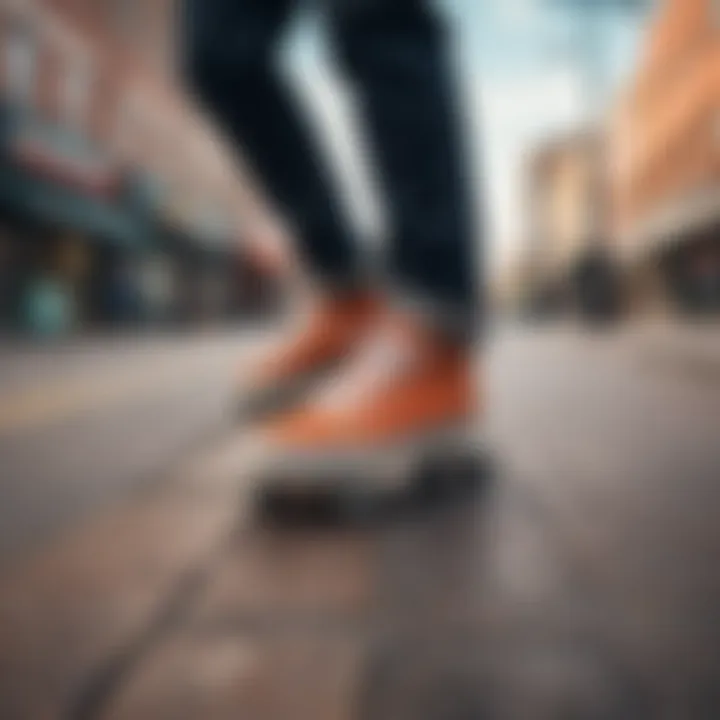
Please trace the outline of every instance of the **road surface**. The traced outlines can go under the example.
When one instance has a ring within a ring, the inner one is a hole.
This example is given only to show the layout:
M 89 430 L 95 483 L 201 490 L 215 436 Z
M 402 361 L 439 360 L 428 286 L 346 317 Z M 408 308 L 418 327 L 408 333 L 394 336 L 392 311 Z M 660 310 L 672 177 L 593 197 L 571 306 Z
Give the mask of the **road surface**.
M 352 528 L 275 528 L 259 525 L 246 504 L 242 437 L 225 429 L 228 373 L 247 342 L 241 337 L 206 337 L 136 345 L 81 349 L 71 361 L 48 352 L 37 358 L 42 374 L 9 359 L 15 379 L 4 383 L 0 425 L 4 567 L 0 580 L 0 718 L 189 718 L 420 720 L 579 718 L 716 718 L 720 709 L 720 531 L 716 520 L 720 499 L 720 365 L 716 342 L 691 344 L 682 333 L 653 337 L 631 329 L 593 334 L 567 328 L 502 330 L 489 358 L 489 437 L 500 462 L 496 477 L 481 496 Z M 125 378 L 120 390 L 107 391 L 106 378 Z M 38 381 L 54 389 L 37 400 Z
M 0 504 L 0 564 L 33 548 L 85 515 L 165 477 L 199 442 L 227 429 L 235 372 L 248 342 L 246 336 L 233 334 L 155 338 L 128 337 L 101 341 L 76 341 L 55 347 L 29 346 L 0 350 Z

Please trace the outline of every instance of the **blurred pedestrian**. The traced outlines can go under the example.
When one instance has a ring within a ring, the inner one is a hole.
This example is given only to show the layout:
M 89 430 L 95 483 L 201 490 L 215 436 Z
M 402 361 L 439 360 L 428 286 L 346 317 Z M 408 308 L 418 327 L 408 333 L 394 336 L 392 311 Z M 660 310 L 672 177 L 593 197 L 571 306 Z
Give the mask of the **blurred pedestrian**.
M 259 422 L 288 476 L 356 470 L 366 476 L 387 453 L 409 460 L 420 450 L 465 439 L 479 412 L 471 358 L 479 317 L 478 271 L 473 252 L 475 242 L 467 162 L 451 59 L 452 34 L 431 0 L 326 0 L 322 6 L 337 61 L 355 91 L 377 164 L 390 223 L 387 282 L 383 286 L 369 269 L 339 201 L 336 186 L 309 124 L 277 70 L 278 49 L 297 3 L 290 0 L 185 0 L 186 72 L 197 97 L 243 153 L 298 240 L 300 253 L 313 275 L 318 297 L 307 326 L 249 372 L 249 383 L 241 401 L 244 416 Z

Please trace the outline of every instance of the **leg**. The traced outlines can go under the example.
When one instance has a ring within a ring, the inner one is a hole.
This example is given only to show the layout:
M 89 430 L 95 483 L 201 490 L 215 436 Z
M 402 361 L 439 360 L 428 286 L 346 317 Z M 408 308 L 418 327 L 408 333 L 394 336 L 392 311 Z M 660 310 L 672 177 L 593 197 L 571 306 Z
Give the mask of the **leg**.
M 377 153 L 380 174 L 388 202 L 393 234 L 392 267 L 403 290 L 421 297 L 431 313 L 437 311 L 441 322 L 449 322 L 471 332 L 476 322 L 478 269 L 474 264 L 474 235 L 468 176 L 450 65 L 446 31 L 431 7 L 431 0 L 332 0 L 333 33 L 339 56 L 356 88 Z
M 239 416 L 246 421 L 281 412 L 303 398 L 320 378 L 341 363 L 375 314 L 374 301 L 358 280 L 357 248 L 352 243 L 348 227 L 333 194 L 328 173 L 303 118 L 274 67 L 275 50 L 296 0 L 185 0 L 186 71 L 200 98 L 229 136 L 242 149 L 272 197 L 286 214 L 312 267 L 327 283 L 320 291 L 321 300 L 307 326 L 281 340 L 279 346 L 256 362 L 241 368 L 238 397 Z
M 314 270 L 331 280 L 342 280 L 356 271 L 356 250 L 351 241 L 349 229 L 330 187 L 329 174 L 301 114 L 274 68 L 274 53 L 282 30 L 294 5 L 294 0 L 185 0 L 184 26 L 186 49 L 186 73 L 199 98 L 227 133 L 240 147 L 269 193 L 289 219 Z
M 476 326 L 476 270 L 473 266 L 473 225 L 468 183 L 444 30 L 430 10 L 430 0 L 325 0 L 330 4 L 333 35 L 344 66 L 355 84 L 371 137 L 375 142 L 393 233 L 393 269 L 402 293 L 418 296 L 430 313 L 417 318 L 411 313 L 386 312 L 386 321 L 379 323 L 365 352 L 359 352 L 343 370 L 341 381 L 326 388 L 315 402 L 262 428 L 256 445 L 265 452 L 256 476 L 266 508 L 284 510 L 321 497 L 323 507 L 360 506 L 363 511 L 395 505 L 399 499 L 416 496 L 439 499 L 450 489 L 468 489 L 481 478 L 482 452 L 479 426 L 484 409 L 469 340 Z

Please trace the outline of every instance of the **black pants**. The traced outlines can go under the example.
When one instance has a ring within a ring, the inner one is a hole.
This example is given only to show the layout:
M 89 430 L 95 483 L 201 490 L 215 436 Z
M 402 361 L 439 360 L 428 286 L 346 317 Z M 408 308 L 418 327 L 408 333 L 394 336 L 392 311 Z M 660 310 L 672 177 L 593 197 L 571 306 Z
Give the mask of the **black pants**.
M 390 225 L 389 270 L 397 293 L 421 300 L 428 309 L 467 329 L 475 327 L 478 307 L 476 245 L 467 158 L 448 53 L 449 34 L 429 0 L 323 0 L 337 59 L 354 89 L 375 158 Z M 337 197 L 334 184 L 311 130 L 275 68 L 278 44 L 291 13 L 300 0 L 185 0 L 186 74 L 198 97 L 242 151 L 297 233 L 307 260 L 321 276 L 341 281 L 358 275 L 363 264 L 360 250 Z

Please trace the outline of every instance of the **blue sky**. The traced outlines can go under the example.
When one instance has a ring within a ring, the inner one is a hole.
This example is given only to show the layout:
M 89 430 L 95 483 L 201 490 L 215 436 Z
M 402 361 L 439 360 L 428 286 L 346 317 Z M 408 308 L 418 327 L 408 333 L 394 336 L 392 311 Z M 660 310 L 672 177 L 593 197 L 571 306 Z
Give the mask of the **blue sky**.
M 475 136 L 473 144 L 478 147 L 477 171 L 483 179 L 477 199 L 490 209 L 489 228 L 493 263 L 497 266 L 508 261 L 523 238 L 523 164 L 530 148 L 543 138 L 579 125 L 583 119 L 583 99 L 577 68 L 579 63 L 571 48 L 577 48 L 578 17 L 565 10 L 549 9 L 549 0 L 443 0 L 460 30 L 460 59 L 468 111 Z M 324 58 L 322 38 L 312 20 L 300 23 L 289 50 L 289 71 L 298 78 L 331 146 L 352 212 L 370 236 L 382 230 L 382 206 L 373 190 L 371 153 L 364 151 L 364 136 L 353 120 L 352 101 Z M 629 77 L 642 35 L 642 22 L 613 11 L 606 11 L 598 25 L 607 97 Z

